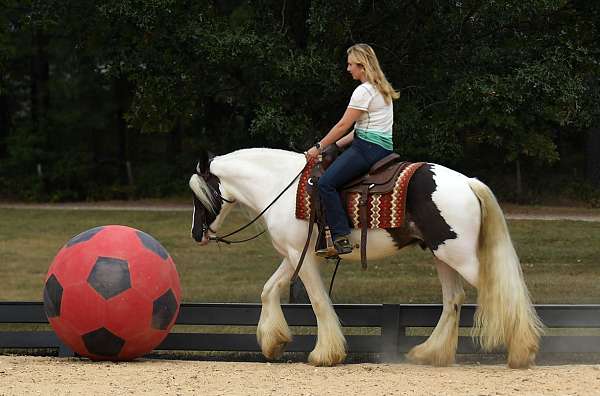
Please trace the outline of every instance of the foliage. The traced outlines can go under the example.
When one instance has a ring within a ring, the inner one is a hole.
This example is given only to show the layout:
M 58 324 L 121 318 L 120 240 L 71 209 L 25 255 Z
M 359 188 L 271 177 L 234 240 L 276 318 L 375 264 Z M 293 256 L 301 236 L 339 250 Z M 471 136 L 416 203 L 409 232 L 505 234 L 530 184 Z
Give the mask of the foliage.
M 161 195 L 186 188 L 180 177 L 191 168 L 198 148 L 205 146 L 219 153 L 250 146 L 273 146 L 300 151 L 325 134 L 340 117 L 355 84 L 345 73 L 345 48 L 358 41 L 372 44 L 389 79 L 402 95 L 395 103 L 395 149 L 407 159 L 437 161 L 467 171 L 477 164 L 477 173 L 495 175 L 499 163 L 513 168 L 515 163 L 523 164 L 526 179 L 538 177 L 530 171 L 552 163 L 559 169 L 581 150 L 581 136 L 598 123 L 600 111 L 598 28 L 600 21 L 600 4 L 581 0 L 429 1 L 300 0 L 296 1 L 251 0 L 173 1 L 5 0 L 0 12 L 0 183 L 6 197 L 60 200 Z M 139 170 L 132 186 L 126 163 Z M 46 172 L 43 181 L 35 174 L 39 163 Z M 580 143 L 570 151 L 563 149 L 565 141 Z

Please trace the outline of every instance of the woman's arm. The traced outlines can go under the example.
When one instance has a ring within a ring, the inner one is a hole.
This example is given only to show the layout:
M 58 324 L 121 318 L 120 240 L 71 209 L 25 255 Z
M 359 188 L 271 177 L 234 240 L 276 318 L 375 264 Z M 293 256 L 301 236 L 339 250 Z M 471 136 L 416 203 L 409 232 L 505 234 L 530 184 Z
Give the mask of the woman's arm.
M 338 122 L 328 133 L 320 142 L 322 147 L 334 143 L 342 137 L 353 125 L 356 121 L 360 118 L 364 111 L 352 108 L 347 108 L 342 118 Z
M 364 111 L 352 108 L 347 108 L 343 116 L 319 143 L 322 148 L 330 144 L 337 142 L 353 125 L 361 116 Z M 313 147 L 307 152 L 307 156 L 312 157 L 317 157 L 319 153 L 315 147 Z
M 344 136 L 336 142 L 336 145 L 341 148 L 342 148 L 348 145 L 353 141 L 354 137 L 354 130 L 352 130 L 352 131 Z

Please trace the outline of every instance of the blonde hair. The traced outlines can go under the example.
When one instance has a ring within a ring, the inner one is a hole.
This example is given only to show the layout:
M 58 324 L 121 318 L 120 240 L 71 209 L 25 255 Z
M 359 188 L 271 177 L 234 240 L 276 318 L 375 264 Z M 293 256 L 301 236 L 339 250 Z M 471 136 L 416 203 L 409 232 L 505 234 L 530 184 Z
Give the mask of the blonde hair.
M 400 95 L 387 80 L 380 66 L 374 51 L 368 44 L 360 44 L 356 44 L 347 49 L 347 55 L 351 61 L 360 65 L 364 68 L 367 81 L 374 85 L 381 94 L 383 95 L 385 102 L 389 104 L 393 99 L 398 99 Z

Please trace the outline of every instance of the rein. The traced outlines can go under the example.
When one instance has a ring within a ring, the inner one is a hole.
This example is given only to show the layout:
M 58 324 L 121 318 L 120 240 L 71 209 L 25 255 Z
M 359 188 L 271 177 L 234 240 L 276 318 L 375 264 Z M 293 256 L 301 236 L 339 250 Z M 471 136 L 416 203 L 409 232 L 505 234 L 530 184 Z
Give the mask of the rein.
M 257 238 L 267 230 L 263 230 L 259 233 L 247 239 L 233 241 L 225 239 L 226 238 L 236 234 L 247 228 L 255 222 L 287 191 L 303 173 L 306 166 L 306 164 L 300 171 L 282 191 L 274 198 L 272 202 L 247 224 L 223 236 L 209 236 L 209 240 L 220 242 L 227 244 L 234 244 L 247 242 Z M 298 277 L 310 239 L 314 222 L 314 216 L 310 221 L 308 238 L 300 259 L 295 271 L 291 279 L 292 284 Z M 328 293 L 331 299 L 332 290 L 335 278 L 341 260 L 338 256 L 334 271 L 331 280 Z M 236 202 L 225 198 L 220 194 L 218 194 L 221 200 L 230 203 Z M 294 301 L 290 288 L 290 303 Z M 209 226 L 208 231 L 214 232 Z
M 232 241 L 225 239 L 226 238 L 236 234 L 245 229 L 255 222 L 284 194 L 294 183 L 301 175 L 304 170 L 304 166 L 302 169 L 292 180 L 273 200 L 269 205 L 258 214 L 255 218 L 245 225 L 223 236 L 209 236 L 209 240 L 220 242 L 227 244 L 243 243 L 254 239 L 265 233 L 266 230 L 262 230 L 261 232 L 257 234 L 252 237 L 242 240 Z M 208 229 L 213 232 L 210 228 Z M 233 202 L 229 201 L 225 200 L 228 202 Z

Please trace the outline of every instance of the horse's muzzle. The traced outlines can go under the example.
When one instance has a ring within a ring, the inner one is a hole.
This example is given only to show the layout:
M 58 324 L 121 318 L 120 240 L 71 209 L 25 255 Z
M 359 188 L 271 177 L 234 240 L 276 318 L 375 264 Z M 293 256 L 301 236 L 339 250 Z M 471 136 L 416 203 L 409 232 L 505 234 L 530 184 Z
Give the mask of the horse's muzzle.
M 208 234 L 208 230 L 201 232 L 192 232 L 192 238 L 202 246 L 208 244 L 210 240 Z
M 210 240 L 208 236 L 208 232 L 204 232 L 206 233 L 203 233 L 202 238 L 198 243 L 201 245 L 199 246 L 204 246 L 208 244 Z

